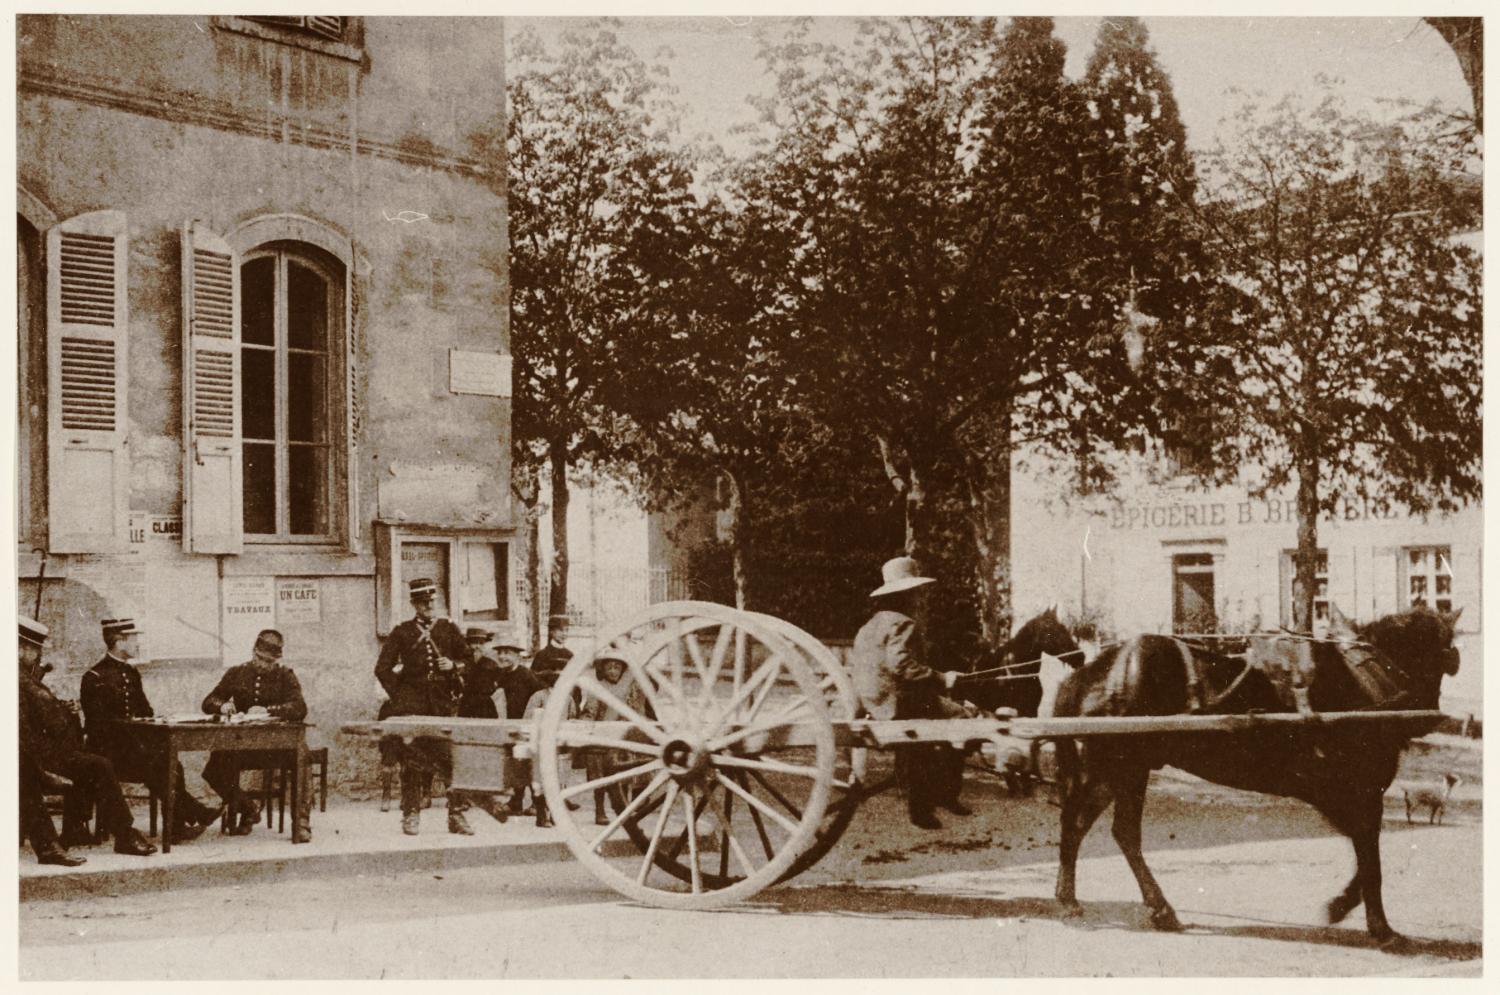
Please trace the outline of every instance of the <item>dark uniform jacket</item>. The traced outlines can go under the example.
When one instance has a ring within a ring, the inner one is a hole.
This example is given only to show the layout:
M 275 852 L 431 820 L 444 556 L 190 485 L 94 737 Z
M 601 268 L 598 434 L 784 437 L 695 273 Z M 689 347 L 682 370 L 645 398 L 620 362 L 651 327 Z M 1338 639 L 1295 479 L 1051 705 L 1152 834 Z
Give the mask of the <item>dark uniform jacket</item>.
M 520 719 L 524 717 L 526 704 L 534 693 L 548 685 L 525 666 L 516 666 L 507 670 L 500 667 L 498 663 L 489 657 L 481 657 L 477 663 L 472 664 L 465 670 L 463 695 L 458 714 L 465 717 L 499 718 L 498 711 L 493 700 L 494 693 L 498 690 L 505 691 L 506 719 Z
M 84 750 L 83 731 L 77 715 L 67 702 L 58 699 L 48 687 L 39 680 L 21 677 L 19 690 L 20 722 L 20 749 L 23 757 L 44 770 L 60 773 L 70 757 Z
M 230 668 L 202 703 L 202 710 L 209 714 L 218 714 L 224 702 L 232 700 L 237 711 L 243 713 L 256 706 L 264 707 L 270 716 L 292 722 L 300 722 L 307 716 L 307 709 L 299 682 L 291 669 L 281 666 L 264 669 L 249 662 Z
M 469 659 L 469 647 L 460 631 L 450 620 L 438 618 L 425 627 L 414 617 L 394 627 L 383 646 L 375 668 L 375 675 L 389 697 L 389 703 L 381 708 L 381 717 L 401 715 L 456 715 L 463 689 L 462 662 Z M 439 669 L 439 656 L 453 660 L 453 669 L 445 672 Z
M 128 732 L 111 726 L 114 720 L 151 718 L 155 713 L 145 693 L 139 670 L 128 663 L 107 655 L 81 677 L 80 700 L 83 711 L 88 745 L 91 752 L 100 753 L 114 760 L 117 766 L 129 770 L 147 761 L 148 755 Z
M 938 708 L 944 686 L 941 675 L 925 663 L 926 655 L 922 635 L 913 618 L 895 611 L 880 610 L 857 633 L 851 652 L 851 662 L 855 684 L 863 710 L 872 717 L 879 719 L 931 717 Z

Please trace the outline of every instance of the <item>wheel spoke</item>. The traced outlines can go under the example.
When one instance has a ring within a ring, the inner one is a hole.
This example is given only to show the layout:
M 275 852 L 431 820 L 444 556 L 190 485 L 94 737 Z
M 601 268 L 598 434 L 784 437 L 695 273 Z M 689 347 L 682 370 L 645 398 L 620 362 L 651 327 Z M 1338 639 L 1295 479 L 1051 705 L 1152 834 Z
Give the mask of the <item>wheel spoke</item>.
M 779 677 L 782 670 L 781 659 L 777 656 L 775 671 L 769 678 L 765 680 L 757 693 L 756 698 L 743 720 L 745 723 L 753 722 L 758 714 L 775 690 L 777 677 Z
M 589 781 L 561 789 L 561 797 L 565 800 L 580 794 L 649 773 L 664 770 L 664 762 L 658 758 L 649 762 Z
M 691 630 L 683 633 L 682 640 L 693 663 L 695 669 L 704 687 L 708 687 L 708 670 L 702 647 L 698 640 L 696 631 Z
M 732 832 L 732 809 L 734 796 L 726 792 L 722 801 L 715 800 L 718 811 L 724 823 L 724 851 L 721 855 L 720 877 L 728 878 L 728 860 L 731 851 L 747 877 L 755 872 L 755 867 L 750 861 L 742 846 Z
M 641 866 L 638 872 L 636 882 L 643 886 L 653 864 L 671 809 L 680 791 L 680 785 L 674 781 L 669 785 L 666 797 L 660 808 L 660 812 Z
M 760 813 L 753 807 L 746 807 L 755 827 L 768 861 L 774 859 L 774 852 L 766 829 Z M 725 795 L 731 799 L 734 795 Z M 733 776 L 743 776 L 737 773 Z
M 640 714 L 613 694 L 608 688 L 587 674 L 581 674 L 578 679 L 578 685 L 583 688 L 659 744 L 665 745 L 668 738 L 658 725 Z
M 634 797 L 596 837 L 590 845 L 590 850 L 597 851 L 603 844 L 631 815 L 639 807 L 671 777 L 670 773 L 662 769 L 652 780 L 649 785 Z
M 758 691 L 768 676 L 773 677 L 781 671 L 783 659 L 777 654 L 766 661 L 748 680 L 743 683 L 719 715 L 708 734 L 711 737 L 719 732 L 747 699 Z
M 717 766 L 727 766 L 748 769 L 754 771 L 766 771 L 786 774 L 815 779 L 820 775 L 818 768 L 802 765 L 796 765 L 768 759 L 754 759 L 728 754 L 718 754 L 713 757 L 713 763 Z
M 651 756 L 661 756 L 661 747 L 657 744 L 628 740 L 593 736 L 583 734 L 564 737 L 565 745 L 574 749 L 595 747 L 613 749 Z
M 737 629 L 733 626 L 726 623 L 721 623 L 712 653 L 709 665 L 709 677 L 705 686 L 705 693 L 702 700 L 707 703 L 713 699 L 713 693 L 716 688 L 732 638 Z
M 696 824 L 697 820 L 694 811 L 694 807 L 687 795 L 682 795 L 682 803 L 687 822 L 686 831 L 688 838 L 691 879 L 691 885 L 694 895 L 702 892 L 701 872 L 699 865 L 699 855 L 698 838 Z
M 715 771 L 715 777 L 717 781 L 736 794 L 767 817 L 775 821 L 790 833 L 795 833 L 798 827 L 796 823 L 789 820 L 783 815 L 722 775 Z
M 793 724 L 794 720 L 789 717 L 762 724 L 741 728 L 709 741 L 706 747 L 707 752 L 718 753 L 728 747 L 745 739 L 759 734 L 763 734 Z
M 662 713 L 661 703 L 656 696 L 656 692 L 660 689 L 645 665 L 633 659 L 625 659 L 625 663 L 636 683 L 652 709 L 660 720 Z M 634 656 L 630 652 L 623 656 Z
M 724 804 L 719 799 L 715 799 L 715 805 L 717 813 L 722 821 L 722 827 L 720 850 L 720 864 L 719 875 L 720 879 L 728 877 L 729 849 L 733 838 L 729 816 Z M 732 803 L 732 796 L 727 795 L 723 796 Z M 749 873 L 748 866 L 745 873 Z
M 765 791 L 778 801 L 783 807 L 796 816 L 799 823 L 804 813 L 794 805 L 758 771 L 751 771 L 751 776 L 761 784 Z

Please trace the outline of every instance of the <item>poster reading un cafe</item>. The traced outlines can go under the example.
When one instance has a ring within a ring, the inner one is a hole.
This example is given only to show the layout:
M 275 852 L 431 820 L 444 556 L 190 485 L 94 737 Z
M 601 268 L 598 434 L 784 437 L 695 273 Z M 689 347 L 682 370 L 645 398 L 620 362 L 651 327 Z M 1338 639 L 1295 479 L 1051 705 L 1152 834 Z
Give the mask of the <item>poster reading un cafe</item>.
M 221 639 L 221 661 L 225 667 L 249 660 L 256 635 L 262 630 L 276 627 L 275 613 L 276 603 L 275 579 L 271 577 L 227 577 L 222 580 Z

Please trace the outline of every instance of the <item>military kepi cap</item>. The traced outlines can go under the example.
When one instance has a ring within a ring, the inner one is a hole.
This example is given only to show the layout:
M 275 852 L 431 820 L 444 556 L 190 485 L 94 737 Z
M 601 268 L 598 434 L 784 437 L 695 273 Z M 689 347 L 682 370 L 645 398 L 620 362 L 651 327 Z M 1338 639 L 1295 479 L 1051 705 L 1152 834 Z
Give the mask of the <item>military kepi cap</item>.
M 18 615 L 19 638 L 24 641 L 39 646 L 43 645 L 48 637 L 49 633 L 48 627 L 24 615 Z
M 284 641 L 280 631 L 272 629 L 267 629 L 260 632 L 257 637 L 255 644 L 255 648 L 262 651 L 272 658 L 278 659 L 282 658 Z
M 431 597 L 436 595 L 438 588 L 435 582 L 429 578 L 418 578 L 409 581 L 409 596 L 413 600 L 423 597 Z
M 107 638 L 114 636 L 125 636 L 144 632 L 132 618 L 103 619 L 101 625 L 103 637 Z

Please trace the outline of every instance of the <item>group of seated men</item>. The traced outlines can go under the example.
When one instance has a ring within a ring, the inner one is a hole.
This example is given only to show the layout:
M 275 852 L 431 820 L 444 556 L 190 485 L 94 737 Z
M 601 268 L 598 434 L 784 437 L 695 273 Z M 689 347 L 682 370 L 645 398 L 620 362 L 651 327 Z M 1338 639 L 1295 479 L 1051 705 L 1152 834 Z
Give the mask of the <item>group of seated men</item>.
M 119 782 L 141 782 L 157 797 L 166 794 L 164 758 L 137 739 L 123 722 L 155 716 L 138 668 L 130 662 L 138 656 L 140 629 L 128 618 L 102 621 L 105 656 L 81 677 L 79 703 L 59 699 L 42 680 L 50 668 L 41 661 L 49 629 L 24 615 L 19 619 L 20 791 L 21 826 L 40 863 L 75 866 L 85 861 L 67 848 L 88 845 L 107 835 L 118 853 L 146 856 L 157 851 L 136 828 Z M 301 721 L 308 712 L 295 673 L 280 665 L 284 638 L 274 629 L 259 633 L 249 662 L 229 669 L 201 704 L 205 713 L 228 718 L 238 714 Z M 241 770 L 285 766 L 286 758 L 273 751 L 214 751 L 203 771 L 204 779 L 222 799 L 218 806 L 206 804 L 188 793 L 180 763 L 171 771 L 178 800 L 173 826 L 165 827 L 174 844 L 194 839 L 228 812 L 230 834 L 249 834 L 261 815 L 257 802 L 239 787 Z M 61 790 L 64 798 L 62 834 L 58 835 L 45 805 L 45 795 Z M 309 839 L 307 811 L 294 814 L 294 840 Z M 88 819 L 97 811 L 99 835 L 89 830 Z

